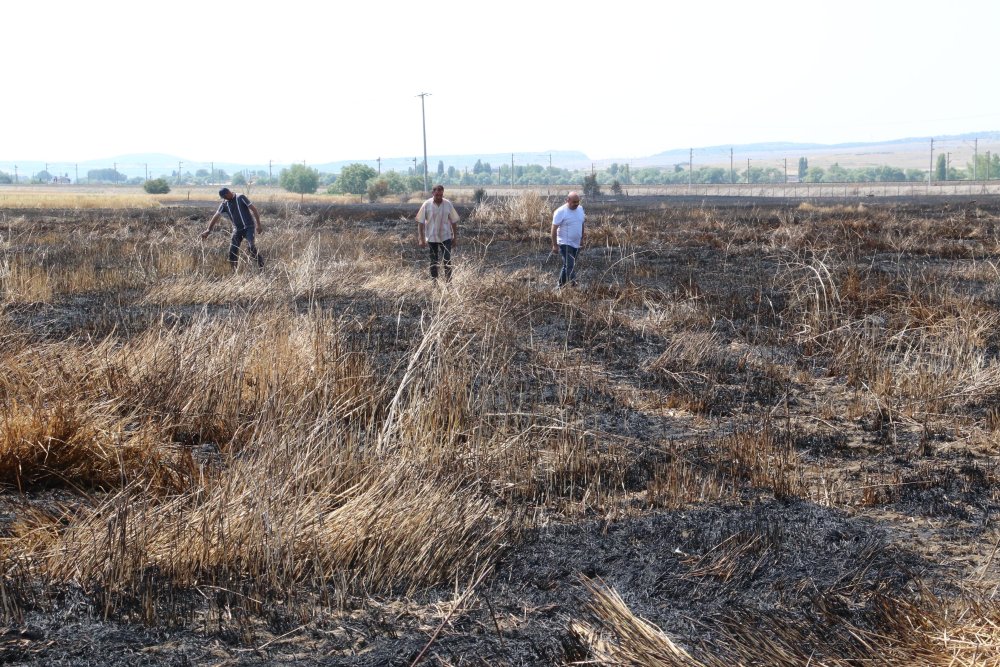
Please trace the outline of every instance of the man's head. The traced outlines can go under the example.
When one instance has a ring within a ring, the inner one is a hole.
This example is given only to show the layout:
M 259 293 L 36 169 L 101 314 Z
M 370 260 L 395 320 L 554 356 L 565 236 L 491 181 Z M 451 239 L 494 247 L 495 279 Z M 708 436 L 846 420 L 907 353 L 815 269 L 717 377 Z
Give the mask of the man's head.
M 579 194 L 573 191 L 568 194 L 566 198 L 566 202 L 571 210 L 575 210 L 579 205 L 581 200 Z
M 234 196 L 232 191 L 224 187 L 219 190 L 219 196 L 226 200 L 231 200 Z
M 433 199 L 436 204 L 439 204 L 443 201 L 444 189 L 443 185 L 438 184 L 433 187 L 432 192 Z

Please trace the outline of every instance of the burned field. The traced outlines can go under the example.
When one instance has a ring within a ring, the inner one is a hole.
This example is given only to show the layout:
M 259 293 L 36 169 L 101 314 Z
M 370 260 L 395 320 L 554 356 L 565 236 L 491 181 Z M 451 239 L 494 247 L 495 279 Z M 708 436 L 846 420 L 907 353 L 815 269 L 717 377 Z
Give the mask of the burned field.
M 1000 665 L 997 452 L 1000 434 L 1000 201 L 832 206 L 659 201 L 590 204 L 578 288 L 553 290 L 558 267 L 547 246 L 551 202 L 527 195 L 465 208 L 453 282 L 432 285 L 410 220 L 417 206 L 314 208 L 264 204 L 266 270 L 230 272 L 222 231 L 203 244 L 197 236 L 211 210 L 0 211 L 0 610 L 0 663 L 69 665 L 204 664 L 396 665 Z

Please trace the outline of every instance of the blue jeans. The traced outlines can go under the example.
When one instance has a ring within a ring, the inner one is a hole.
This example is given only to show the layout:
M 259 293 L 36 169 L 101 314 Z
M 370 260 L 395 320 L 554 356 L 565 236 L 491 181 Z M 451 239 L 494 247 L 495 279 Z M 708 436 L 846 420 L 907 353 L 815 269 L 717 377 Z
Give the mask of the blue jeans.
M 559 277 L 559 286 L 564 285 L 568 280 L 575 285 L 575 265 L 579 249 L 565 244 L 559 246 L 560 254 L 562 258 L 562 268 Z
M 452 240 L 448 239 L 441 242 L 428 242 L 428 246 L 430 255 L 430 274 L 432 279 L 436 280 L 439 272 L 439 262 L 438 255 L 441 254 L 441 260 L 444 266 L 445 280 L 450 281 L 452 273 L 451 254 Z
M 246 239 L 250 256 L 255 259 L 261 270 L 264 266 L 264 258 L 259 254 L 255 244 L 255 231 L 254 227 L 240 228 L 234 226 L 228 257 L 231 264 L 234 270 L 238 264 L 239 249 L 243 240 Z

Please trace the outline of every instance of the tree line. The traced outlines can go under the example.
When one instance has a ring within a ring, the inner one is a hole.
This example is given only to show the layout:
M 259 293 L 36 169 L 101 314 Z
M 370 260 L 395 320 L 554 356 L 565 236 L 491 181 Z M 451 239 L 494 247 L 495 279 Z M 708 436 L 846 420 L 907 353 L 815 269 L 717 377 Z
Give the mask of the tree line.
M 746 168 L 702 166 L 691 169 L 685 162 L 668 167 L 645 167 L 633 169 L 628 165 L 613 163 L 602 169 L 568 169 L 537 164 L 502 164 L 496 168 L 478 159 L 473 167 L 460 169 L 439 160 L 435 169 L 428 172 L 429 180 L 446 186 L 487 187 L 555 185 L 571 187 L 585 185 L 617 192 L 631 185 L 710 184 L 778 184 L 794 180 L 811 183 L 919 182 L 928 180 L 928 170 L 890 166 L 847 168 L 835 163 L 826 167 L 810 166 L 807 157 L 800 157 L 793 175 L 778 166 L 748 163 Z M 279 186 L 293 193 L 312 194 L 324 187 L 329 194 L 365 194 L 372 200 L 392 194 L 403 194 L 424 190 L 424 163 L 420 162 L 403 172 L 392 171 L 380 172 L 364 163 L 346 165 L 339 174 L 324 173 L 300 163 L 282 169 L 276 177 L 266 170 L 245 170 L 230 174 L 221 169 L 172 172 L 153 179 L 130 178 L 114 169 L 94 169 L 87 172 L 85 182 L 140 185 L 155 181 L 154 191 L 169 190 L 169 186 L 219 184 L 228 184 L 240 187 L 250 184 Z M 1000 180 L 1000 154 L 979 155 L 963 166 L 951 165 L 947 154 L 938 154 L 932 176 L 933 181 Z M 32 176 L 28 183 L 68 182 L 68 178 L 42 171 Z M 11 184 L 15 179 L 10 175 L 0 170 L 0 184 Z

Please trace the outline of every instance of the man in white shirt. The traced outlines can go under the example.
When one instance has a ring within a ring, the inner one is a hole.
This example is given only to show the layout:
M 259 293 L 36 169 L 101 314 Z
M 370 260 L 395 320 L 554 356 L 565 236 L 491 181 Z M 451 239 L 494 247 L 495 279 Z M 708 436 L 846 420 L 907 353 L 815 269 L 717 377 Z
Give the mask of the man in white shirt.
M 432 189 L 432 197 L 422 204 L 416 216 L 418 245 L 422 247 L 430 247 L 430 274 L 432 279 L 436 281 L 438 276 L 439 253 L 443 259 L 445 280 L 450 281 L 452 272 L 451 259 L 451 251 L 457 244 L 457 224 L 460 218 L 452 203 L 443 197 L 444 186 L 439 184 Z
M 560 253 L 563 261 L 558 283 L 561 288 L 567 281 L 576 287 L 575 264 L 579 249 L 583 243 L 584 235 L 585 212 L 580 203 L 580 195 L 574 191 L 567 195 L 565 204 L 561 206 L 554 212 L 551 230 L 551 237 L 552 251 Z

